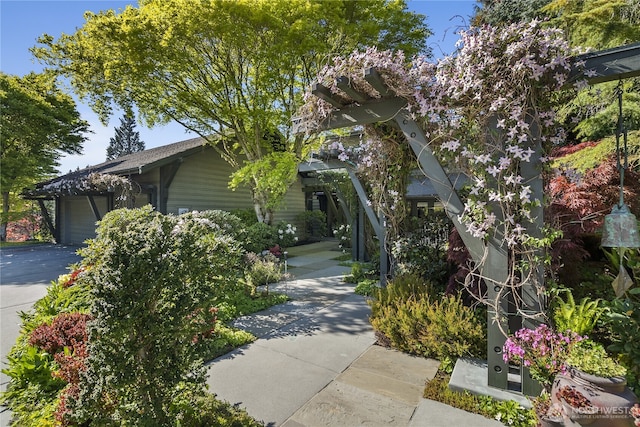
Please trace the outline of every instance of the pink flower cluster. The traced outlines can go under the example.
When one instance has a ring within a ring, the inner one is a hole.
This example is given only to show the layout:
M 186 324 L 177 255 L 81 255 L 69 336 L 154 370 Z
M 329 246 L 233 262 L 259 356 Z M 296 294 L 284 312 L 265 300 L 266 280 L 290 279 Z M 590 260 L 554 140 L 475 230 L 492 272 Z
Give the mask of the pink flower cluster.
M 514 335 L 508 338 L 503 347 L 503 358 L 506 363 L 510 362 L 530 368 L 533 379 L 540 381 L 542 385 L 548 388 L 558 373 L 565 373 L 567 369 L 566 360 L 573 345 L 586 338 L 570 331 L 563 333 L 557 332 L 544 323 L 534 329 L 524 328 L 516 331 Z

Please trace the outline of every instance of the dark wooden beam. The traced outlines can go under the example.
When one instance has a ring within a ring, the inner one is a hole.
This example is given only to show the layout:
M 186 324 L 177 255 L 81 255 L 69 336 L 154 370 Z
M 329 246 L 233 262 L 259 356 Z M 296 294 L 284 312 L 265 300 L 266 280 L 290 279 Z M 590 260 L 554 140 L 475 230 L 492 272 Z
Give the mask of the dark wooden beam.
M 394 117 L 407 105 L 407 101 L 401 98 L 374 99 L 362 106 L 346 107 L 341 109 L 330 116 L 326 122 L 322 124 L 319 130 L 328 130 L 354 126 L 388 121 Z
M 345 104 L 342 103 L 334 97 L 329 88 L 319 83 L 314 83 L 312 86 L 312 93 L 319 98 L 324 100 L 333 106 L 337 108 L 342 108 Z
M 336 86 L 344 92 L 350 97 L 357 102 L 362 103 L 368 101 L 370 98 L 356 91 L 350 84 L 350 79 L 344 76 L 340 76 L 336 81 Z
M 381 77 L 379 73 L 374 68 L 370 68 L 365 71 L 364 78 L 375 90 L 379 92 L 382 97 L 390 96 L 392 93 L 383 82 Z
M 87 194 L 86 196 L 87 198 L 93 213 L 96 219 L 96 221 L 100 221 L 101 220 L 101 216 L 98 209 L 92 194 Z
M 179 169 L 183 159 L 181 158 L 168 165 L 163 166 L 160 168 L 159 189 L 158 201 L 159 205 L 157 208 L 159 212 L 163 214 L 167 214 L 167 208 L 169 193 L 169 188 Z
M 38 199 L 38 203 L 42 214 L 48 228 L 51 234 L 57 242 L 57 233 L 56 228 L 53 223 L 45 204 L 43 199 Z
M 570 82 L 585 77 L 589 84 L 594 84 L 640 76 L 640 43 L 626 45 L 599 51 L 586 53 L 572 58 L 573 68 L 570 74 Z M 583 61 L 584 66 L 580 66 Z

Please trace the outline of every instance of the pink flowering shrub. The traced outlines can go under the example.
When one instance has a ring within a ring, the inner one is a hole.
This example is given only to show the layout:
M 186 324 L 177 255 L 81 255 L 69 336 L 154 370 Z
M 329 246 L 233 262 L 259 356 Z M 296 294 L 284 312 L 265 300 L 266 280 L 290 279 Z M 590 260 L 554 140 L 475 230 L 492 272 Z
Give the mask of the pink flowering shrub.
M 563 333 L 558 332 L 543 323 L 535 329 L 523 328 L 515 332 L 515 334 L 507 339 L 503 347 L 503 358 L 506 363 L 511 362 L 529 368 L 533 378 L 541 383 L 545 389 L 549 390 L 555 376 L 560 373 L 565 373 L 567 369 L 566 360 L 573 346 L 585 338 L 570 331 Z

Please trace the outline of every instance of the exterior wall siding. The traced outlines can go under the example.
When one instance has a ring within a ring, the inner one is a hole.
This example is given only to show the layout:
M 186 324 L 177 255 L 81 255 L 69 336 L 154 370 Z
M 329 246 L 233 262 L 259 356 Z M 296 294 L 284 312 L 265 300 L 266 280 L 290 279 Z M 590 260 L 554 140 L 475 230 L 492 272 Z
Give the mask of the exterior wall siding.
M 61 228 L 60 233 L 61 243 L 66 244 L 78 245 L 83 243 L 86 239 L 94 238 L 96 234 L 96 219 L 86 196 L 70 196 L 61 198 L 62 207 L 61 211 L 62 217 L 60 223 Z M 94 200 L 101 216 L 107 212 L 107 197 L 94 196 Z
M 190 211 L 215 210 L 221 210 L 230 211 L 236 209 L 253 208 L 250 192 L 243 187 L 233 191 L 228 188 L 228 181 L 233 170 L 215 151 L 211 149 L 185 159 L 178 170 L 170 186 L 167 204 L 167 214 L 178 214 L 180 209 L 186 209 Z
M 294 224 L 296 221 L 296 217 L 301 213 L 305 211 L 305 194 L 302 188 L 302 182 L 299 176 L 294 184 L 290 188 L 285 197 L 284 205 L 275 213 L 275 222 L 283 221 Z

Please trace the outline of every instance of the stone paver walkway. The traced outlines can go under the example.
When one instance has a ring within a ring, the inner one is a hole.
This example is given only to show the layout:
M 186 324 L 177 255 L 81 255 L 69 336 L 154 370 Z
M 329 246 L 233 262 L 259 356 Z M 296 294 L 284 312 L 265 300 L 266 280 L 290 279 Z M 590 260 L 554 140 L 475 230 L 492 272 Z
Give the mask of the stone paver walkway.
M 209 388 L 219 398 L 245 408 L 254 418 L 264 421 L 266 426 L 301 427 L 400 426 L 421 427 L 447 427 L 463 425 L 478 427 L 502 426 L 498 422 L 422 398 L 424 383 L 435 375 L 439 362 L 376 346 L 373 330 L 368 321 L 370 310 L 364 298 L 353 293 L 353 285 L 344 283 L 341 279 L 351 270 L 334 260 L 339 254 L 335 240 L 319 243 L 291 248 L 288 262 L 293 279 L 271 288 L 275 291 L 284 292 L 291 297 L 292 301 L 237 320 L 233 325 L 250 331 L 259 337 L 257 341 L 213 361 L 209 366 Z

